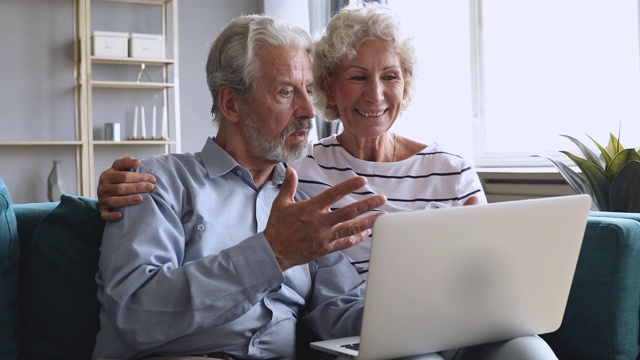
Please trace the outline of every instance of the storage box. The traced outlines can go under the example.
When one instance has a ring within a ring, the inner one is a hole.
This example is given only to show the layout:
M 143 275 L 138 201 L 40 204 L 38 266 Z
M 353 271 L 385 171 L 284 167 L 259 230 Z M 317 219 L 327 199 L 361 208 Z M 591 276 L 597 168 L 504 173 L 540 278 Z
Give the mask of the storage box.
M 105 133 L 104 140 L 111 141 L 121 141 L 121 132 L 120 123 L 106 123 L 105 126 Z
M 127 42 L 129 34 L 125 32 L 94 31 L 92 38 L 93 56 L 116 57 L 128 57 L 128 51 Z
M 157 59 L 165 59 L 165 47 L 163 35 L 149 34 L 132 33 L 129 39 L 129 56 L 133 58 L 139 58 L 144 59 L 148 58 Z

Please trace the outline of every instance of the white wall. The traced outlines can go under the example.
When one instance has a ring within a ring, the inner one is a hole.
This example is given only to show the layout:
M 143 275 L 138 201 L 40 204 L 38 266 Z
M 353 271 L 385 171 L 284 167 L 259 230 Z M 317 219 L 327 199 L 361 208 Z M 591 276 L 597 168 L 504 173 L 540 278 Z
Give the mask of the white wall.
M 299 15 L 308 13 L 308 0 L 189 0 L 180 2 L 179 22 L 180 26 L 180 97 L 182 132 L 182 152 L 193 152 L 201 150 L 206 136 L 214 136 L 217 130 L 212 124 L 210 114 L 211 96 L 207 88 L 205 76 L 205 65 L 211 43 L 221 29 L 233 18 L 242 14 L 265 13 L 309 30 L 309 17 Z M 311 132 L 312 139 L 316 139 L 315 132 Z
M 181 126 L 181 138 L 182 152 L 193 152 L 202 150 L 206 137 L 216 135 L 216 130 L 212 124 L 210 111 L 212 103 L 211 96 L 206 84 L 205 71 L 205 66 L 210 45 L 221 29 L 225 25 L 232 19 L 243 14 L 261 12 L 261 2 L 256 0 L 188 0 L 180 2 L 179 15 L 179 30 L 180 34 L 179 47 L 180 98 Z
M 11 34 L 0 39 L 0 62 L 3 84 L 0 95 L 0 141 L 39 140 L 73 140 L 74 109 L 73 0 L 2 0 L 0 7 L 0 27 L 2 33 Z M 210 117 L 211 100 L 206 84 L 204 70 L 210 41 L 228 21 L 242 14 L 259 12 L 262 8 L 262 0 L 182 0 L 179 5 L 179 45 L 180 102 L 182 129 L 182 151 L 199 151 L 207 137 L 215 134 Z M 22 203 L 46 201 L 46 179 L 54 159 L 64 161 L 61 165 L 68 193 L 76 194 L 75 158 L 73 146 L 59 146 L 46 148 L 29 146 L 0 147 L 0 175 L 9 187 L 14 203 Z M 125 154 L 141 158 L 148 155 L 140 146 L 123 147 L 116 148 Z M 115 152 L 95 163 L 98 168 L 106 168 L 117 157 L 125 155 Z M 97 26 L 106 20 L 98 12 L 92 22 Z M 108 27 L 116 25 L 109 21 Z

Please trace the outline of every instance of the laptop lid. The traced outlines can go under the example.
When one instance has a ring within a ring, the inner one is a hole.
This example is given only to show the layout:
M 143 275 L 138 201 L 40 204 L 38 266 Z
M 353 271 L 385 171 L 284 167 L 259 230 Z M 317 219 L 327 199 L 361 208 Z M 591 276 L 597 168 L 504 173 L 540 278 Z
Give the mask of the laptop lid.
M 371 256 L 359 352 L 350 351 L 350 356 L 360 359 L 385 359 L 417 355 L 513 338 L 521 336 L 555 331 L 561 324 L 592 200 L 586 194 L 548 198 L 386 214 L 374 224 Z M 324 343 L 311 344 L 316 349 L 323 349 Z

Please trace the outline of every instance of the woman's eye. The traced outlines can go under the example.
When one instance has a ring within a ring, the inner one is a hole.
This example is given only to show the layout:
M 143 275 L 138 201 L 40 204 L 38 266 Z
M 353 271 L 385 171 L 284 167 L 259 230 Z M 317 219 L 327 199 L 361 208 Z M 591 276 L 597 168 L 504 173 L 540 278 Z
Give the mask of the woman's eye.
M 364 76 L 354 76 L 350 77 L 350 80 L 358 81 L 362 81 L 366 79 L 365 78 Z
M 389 81 L 393 81 L 398 79 L 398 76 L 394 75 L 388 75 L 383 78 L 383 79 Z

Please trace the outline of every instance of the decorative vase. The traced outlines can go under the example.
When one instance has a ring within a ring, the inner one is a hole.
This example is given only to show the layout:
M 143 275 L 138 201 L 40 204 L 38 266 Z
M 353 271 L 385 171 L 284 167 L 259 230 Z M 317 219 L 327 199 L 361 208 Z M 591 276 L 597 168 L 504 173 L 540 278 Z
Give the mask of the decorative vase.
M 59 167 L 60 165 L 60 161 L 53 161 L 53 167 L 48 177 L 47 184 L 47 193 L 49 201 L 60 201 L 61 195 L 65 192 L 63 180 L 61 179 Z

